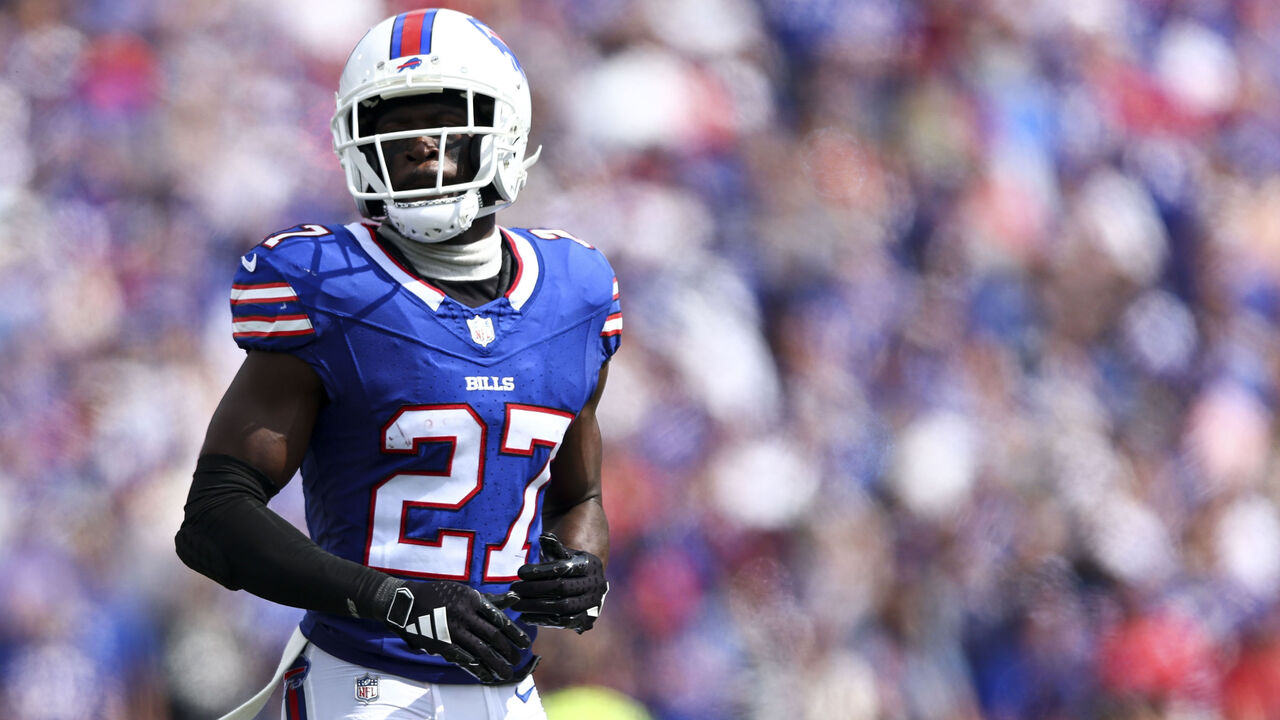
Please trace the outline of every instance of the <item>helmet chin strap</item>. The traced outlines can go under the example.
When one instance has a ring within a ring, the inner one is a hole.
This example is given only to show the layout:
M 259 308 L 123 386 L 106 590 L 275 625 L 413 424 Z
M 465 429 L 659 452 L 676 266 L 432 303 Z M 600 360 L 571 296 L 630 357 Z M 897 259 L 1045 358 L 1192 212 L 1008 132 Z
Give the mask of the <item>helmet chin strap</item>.
M 457 236 L 468 229 L 477 217 L 480 209 L 480 192 L 476 189 L 470 189 L 458 195 L 407 202 L 390 201 L 386 205 L 387 220 L 405 238 L 421 243 L 439 243 Z

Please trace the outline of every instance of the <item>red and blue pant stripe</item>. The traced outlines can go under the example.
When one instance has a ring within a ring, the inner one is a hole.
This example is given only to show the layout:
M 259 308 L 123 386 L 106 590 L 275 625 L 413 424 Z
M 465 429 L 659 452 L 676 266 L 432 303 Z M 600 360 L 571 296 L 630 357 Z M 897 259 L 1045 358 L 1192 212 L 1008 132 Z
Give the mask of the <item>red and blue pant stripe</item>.
M 284 694 L 283 703 L 287 720 L 308 720 L 307 706 L 303 681 L 309 667 L 309 662 L 304 656 L 300 656 L 284 675 Z

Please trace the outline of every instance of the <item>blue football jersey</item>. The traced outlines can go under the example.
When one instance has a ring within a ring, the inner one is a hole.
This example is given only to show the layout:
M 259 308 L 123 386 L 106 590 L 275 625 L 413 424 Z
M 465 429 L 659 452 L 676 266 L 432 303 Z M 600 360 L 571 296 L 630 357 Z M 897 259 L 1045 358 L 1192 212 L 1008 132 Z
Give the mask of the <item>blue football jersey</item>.
M 523 563 L 537 560 L 542 503 L 552 460 L 568 426 L 594 392 L 600 368 L 619 347 L 622 323 L 616 278 L 603 253 L 561 231 L 501 229 L 518 265 L 507 294 L 474 310 L 455 301 L 399 264 L 368 224 L 343 226 L 300 225 L 269 237 L 243 257 L 231 291 L 234 338 L 241 348 L 290 353 L 309 363 L 322 380 L 327 400 L 320 411 L 301 470 L 308 528 L 312 539 L 327 551 L 402 578 L 457 580 L 485 592 L 505 592 Z M 423 681 L 467 684 L 473 677 L 438 657 L 414 651 L 380 622 L 308 611 L 301 630 L 317 647 L 350 662 Z

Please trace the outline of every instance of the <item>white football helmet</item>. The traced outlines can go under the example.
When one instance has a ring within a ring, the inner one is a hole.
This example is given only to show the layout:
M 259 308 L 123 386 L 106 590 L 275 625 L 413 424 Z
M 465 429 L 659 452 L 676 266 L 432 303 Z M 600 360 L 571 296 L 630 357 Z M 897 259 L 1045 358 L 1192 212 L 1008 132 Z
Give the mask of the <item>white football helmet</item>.
M 477 217 L 488 215 L 514 202 L 542 148 L 526 159 L 525 154 L 531 123 L 531 100 L 526 76 L 514 54 L 492 30 L 470 15 L 447 9 L 427 9 L 403 13 L 376 24 L 356 45 L 344 67 L 337 94 L 337 108 L 331 123 L 335 149 L 345 173 L 347 185 L 364 217 L 388 221 L 407 238 L 423 242 L 440 242 L 465 231 Z M 393 187 L 385 158 L 384 143 L 429 135 L 444 149 L 447 139 L 470 134 L 478 148 L 478 170 L 473 178 L 456 178 L 456 182 L 445 183 L 441 166 L 434 187 L 407 189 Z M 467 125 L 434 127 L 375 134 L 371 120 L 378 104 L 388 99 L 456 90 L 467 102 Z M 492 118 L 476 107 L 487 108 L 492 100 Z

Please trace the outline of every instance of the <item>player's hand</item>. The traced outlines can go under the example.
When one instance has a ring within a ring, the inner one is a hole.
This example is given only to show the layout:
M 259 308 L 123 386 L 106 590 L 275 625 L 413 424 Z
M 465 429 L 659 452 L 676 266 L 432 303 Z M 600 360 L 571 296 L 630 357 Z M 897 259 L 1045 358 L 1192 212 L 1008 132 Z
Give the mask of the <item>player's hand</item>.
M 522 621 L 535 625 L 573 629 L 579 633 L 591 629 L 602 608 L 608 589 L 602 561 L 595 555 L 585 551 L 566 548 L 554 534 L 546 532 L 540 536 L 541 562 L 524 564 L 518 571 L 519 581 L 512 584 L 511 589 L 519 598 L 512 607 L 522 613 Z
M 503 613 L 500 607 L 509 606 L 513 598 L 506 596 L 488 596 L 464 584 L 448 581 L 400 581 L 386 609 L 385 621 L 412 648 L 441 656 L 467 671 L 483 683 L 500 683 L 513 679 L 513 666 L 520 660 L 520 650 L 531 647 L 531 639 Z

